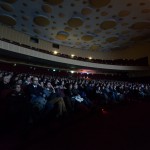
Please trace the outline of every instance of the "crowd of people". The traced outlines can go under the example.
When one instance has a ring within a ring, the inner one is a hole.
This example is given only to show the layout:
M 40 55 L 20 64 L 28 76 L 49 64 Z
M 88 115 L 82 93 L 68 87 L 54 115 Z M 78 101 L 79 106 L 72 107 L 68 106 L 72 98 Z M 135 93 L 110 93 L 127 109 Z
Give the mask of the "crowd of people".
M 3 116 L 9 120 L 13 120 L 13 122 L 23 121 L 33 121 L 38 120 L 39 117 L 47 116 L 50 114 L 57 118 L 60 118 L 69 114 L 75 113 L 79 108 L 81 106 L 90 111 L 94 109 L 95 107 L 100 106 L 105 106 L 111 104 L 115 104 L 127 101 L 135 101 L 148 100 L 150 97 L 150 83 L 143 83 L 114 80 L 99 80 L 78 78 L 60 77 L 44 75 L 36 75 L 24 73 L 17 74 L 13 72 L 0 71 L 0 93 L 1 101 L 0 116 Z

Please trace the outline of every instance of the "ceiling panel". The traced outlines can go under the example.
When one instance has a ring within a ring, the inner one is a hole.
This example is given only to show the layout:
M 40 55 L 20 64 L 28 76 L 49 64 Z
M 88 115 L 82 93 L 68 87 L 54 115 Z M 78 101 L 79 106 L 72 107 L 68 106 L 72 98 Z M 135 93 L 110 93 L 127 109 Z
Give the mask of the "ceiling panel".
M 50 42 L 70 47 L 78 48 L 83 50 L 100 51 L 106 51 L 115 49 L 116 47 L 121 48 L 125 46 L 129 46 L 137 42 L 137 37 L 141 37 L 138 41 L 150 39 L 150 0 L 97 0 L 0 0 L 0 21 L 1 23 L 14 28 L 14 29 Z

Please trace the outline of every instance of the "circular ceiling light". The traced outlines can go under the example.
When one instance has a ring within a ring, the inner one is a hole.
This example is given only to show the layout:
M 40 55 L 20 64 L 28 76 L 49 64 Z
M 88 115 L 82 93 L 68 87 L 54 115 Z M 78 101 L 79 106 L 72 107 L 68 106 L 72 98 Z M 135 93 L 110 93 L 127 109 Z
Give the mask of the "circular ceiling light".
M 88 8 L 83 8 L 81 11 L 82 15 L 85 15 L 86 16 L 92 13 L 92 12 L 91 8 L 90 8 L 86 7 Z
M 100 47 L 100 45 L 95 45 L 97 44 L 93 45 L 90 47 L 90 50 L 95 51 L 99 49 Z
M 4 15 L 0 15 L 0 22 L 9 26 L 13 26 L 16 25 L 16 21 L 15 18 L 11 17 L 13 16 Z
M 34 23 L 37 25 L 42 26 L 46 26 L 50 24 L 50 23 L 49 19 L 45 16 L 36 16 L 34 19 Z
M 58 40 L 62 40 L 62 41 L 67 39 L 69 35 L 67 32 L 61 31 L 57 33 L 56 37 Z
M 1 3 L 0 5 L 2 9 L 8 12 L 13 12 L 14 9 L 13 8 L 10 4 L 6 3 Z
M 62 3 L 64 1 L 62 0 L 45 0 L 43 1 L 51 5 L 58 5 Z
M 111 38 L 107 38 L 106 41 L 110 43 L 117 41 L 119 38 L 117 37 L 109 37 Z
M 109 4 L 111 0 L 89 0 L 90 5 L 95 8 L 98 8 L 103 7 Z
M 74 28 L 79 27 L 83 25 L 83 20 L 79 17 L 76 17 L 72 18 L 68 20 L 68 24 L 69 26 Z
M 42 10 L 46 13 L 51 13 L 52 11 L 51 7 L 47 4 L 43 4 L 42 6 Z
M 89 41 L 93 40 L 94 36 L 93 38 L 93 35 L 85 35 L 80 38 L 84 41 Z
M 72 31 L 72 28 L 68 27 L 64 27 L 66 28 L 64 29 L 67 33 L 68 32 Z
M 105 30 L 113 28 L 117 25 L 116 21 L 112 20 L 107 20 L 109 21 L 105 21 L 101 23 L 100 27 Z
M 150 29 L 150 22 L 136 22 L 138 23 L 134 23 L 130 28 L 136 30 L 149 29 Z
M 119 17 L 125 17 L 129 15 L 130 13 L 130 12 L 126 10 L 123 10 L 118 13 Z

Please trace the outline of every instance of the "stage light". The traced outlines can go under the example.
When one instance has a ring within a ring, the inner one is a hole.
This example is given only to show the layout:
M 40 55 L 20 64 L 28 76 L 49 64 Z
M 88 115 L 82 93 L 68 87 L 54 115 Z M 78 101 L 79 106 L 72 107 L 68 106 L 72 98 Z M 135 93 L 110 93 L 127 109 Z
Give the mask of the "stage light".
M 93 57 L 89 57 L 90 61 L 92 58 Z
M 59 52 L 55 51 L 54 50 L 54 54 L 57 54 Z
M 75 55 L 73 54 L 71 54 L 72 59 Z
M 69 71 L 73 74 L 75 71 Z
M 57 70 L 53 69 L 54 72 Z

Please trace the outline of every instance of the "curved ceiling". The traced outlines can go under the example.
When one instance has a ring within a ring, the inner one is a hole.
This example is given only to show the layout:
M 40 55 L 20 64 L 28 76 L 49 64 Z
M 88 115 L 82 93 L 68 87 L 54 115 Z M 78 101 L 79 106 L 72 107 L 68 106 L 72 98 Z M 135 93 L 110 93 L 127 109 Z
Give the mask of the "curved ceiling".
M 147 40 L 150 36 L 150 0 L 138 0 L 134 1 L 128 0 L 67 0 L 6 0 L 0 0 L 0 22 L 5 25 L 13 27 L 14 29 L 50 42 L 55 43 L 66 46 L 83 49 L 83 50 L 100 51 L 105 51 L 112 50 L 118 47 L 128 46 L 138 41 L 139 43 L 139 38 L 134 38 L 139 36 L 141 40 Z

